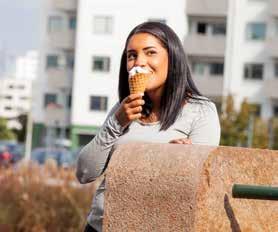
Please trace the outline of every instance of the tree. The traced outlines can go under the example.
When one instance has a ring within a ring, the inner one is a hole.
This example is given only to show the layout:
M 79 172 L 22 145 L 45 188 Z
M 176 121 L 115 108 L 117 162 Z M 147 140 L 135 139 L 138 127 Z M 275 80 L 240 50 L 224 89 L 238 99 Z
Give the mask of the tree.
M 25 142 L 26 131 L 27 123 L 27 115 L 25 114 L 21 114 L 20 116 L 19 114 L 18 120 L 22 127 L 20 130 L 14 129 L 13 131 L 17 138 L 18 142 L 23 142 L 21 143 Z
M 229 96 L 227 96 L 225 103 L 225 108 L 220 118 L 221 130 L 221 145 L 232 146 L 236 146 L 237 144 L 237 130 L 235 126 L 235 122 L 237 118 L 237 113 L 234 108 L 234 103 L 233 98 L 230 94 Z
M 269 140 L 267 123 L 265 122 L 256 115 L 257 109 L 255 105 L 248 103 L 245 98 L 238 113 L 234 108 L 234 102 L 232 96 L 227 96 L 226 101 L 225 108 L 221 116 L 221 145 L 234 146 L 239 146 L 248 147 L 248 136 L 252 136 L 252 147 L 257 148 L 267 148 L 268 146 Z M 253 123 L 252 117 L 255 119 Z
M 14 134 L 11 130 L 7 128 L 7 123 L 6 119 L 2 118 L 0 118 L 0 140 L 11 140 L 15 139 L 15 135 Z

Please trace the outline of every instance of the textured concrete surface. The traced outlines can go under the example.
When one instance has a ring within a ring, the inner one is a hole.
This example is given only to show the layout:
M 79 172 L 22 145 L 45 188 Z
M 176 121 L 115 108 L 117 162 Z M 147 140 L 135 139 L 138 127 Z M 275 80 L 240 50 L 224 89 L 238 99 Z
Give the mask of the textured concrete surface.
M 278 231 L 278 201 L 234 199 L 231 195 L 233 183 L 244 184 L 257 184 L 278 186 L 278 152 L 266 150 L 223 147 L 216 147 L 169 144 L 138 144 L 120 145 L 111 158 L 106 174 L 106 185 L 104 219 L 103 231 L 211 231 Z

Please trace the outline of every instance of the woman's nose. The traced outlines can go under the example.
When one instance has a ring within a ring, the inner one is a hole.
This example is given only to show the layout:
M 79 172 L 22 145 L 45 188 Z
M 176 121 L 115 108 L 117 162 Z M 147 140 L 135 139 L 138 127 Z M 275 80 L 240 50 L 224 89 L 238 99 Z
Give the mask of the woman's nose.
M 147 62 L 147 61 L 146 57 L 142 54 L 139 55 L 138 53 L 136 60 L 135 59 L 135 64 L 133 65 L 138 66 L 145 66 Z

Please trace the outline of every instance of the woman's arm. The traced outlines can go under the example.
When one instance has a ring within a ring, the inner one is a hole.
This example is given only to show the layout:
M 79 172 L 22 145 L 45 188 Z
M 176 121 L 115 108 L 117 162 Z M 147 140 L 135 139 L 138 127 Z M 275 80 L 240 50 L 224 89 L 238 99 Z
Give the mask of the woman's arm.
M 200 105 L 199 112 L 197 117 L 196 118 L 193 122 L 190 135 L 189 134 L 189 139 L 191 139 L 192 143 L 192 144 L 196 144 L 209 145 L 218 146 L 220 142 L 220 126 L 218 114 L 214 103 L 210 102 L 205 102 L 201 104 Z
M 76 175 L 79 181 L 84 184 L 93 181 L 102 174 L 106 166 L 109 156 L 113 152 L 112 150 L 113 146 L 117 140 L 122 134 L 125 128 L 133 121 L 141 117 L 142 106 L 144 103 L 141 92 L 140 93 L 132 94 L 126 97 L 122 102 L 117 104 L 113 107 L 103 125 L 98 133 L 91 142 L 84 147 L 81 151 L 77 163 L 77 168 Z
M 88 144 L 80 151 L 79 156 L 77 162 L 77 166 L 76 175 L 80 183 L 84 184 L 93 181 L 103 173 L 107 160 L 114 144 L 119 137 L 123 132 L 123 128 L 118 122 L 115 116 L 115 111 L 119 108 L 120 104 L 118 102 L 112 109 L 108 115 L 103 125 L 98 133 L 89 144 Z

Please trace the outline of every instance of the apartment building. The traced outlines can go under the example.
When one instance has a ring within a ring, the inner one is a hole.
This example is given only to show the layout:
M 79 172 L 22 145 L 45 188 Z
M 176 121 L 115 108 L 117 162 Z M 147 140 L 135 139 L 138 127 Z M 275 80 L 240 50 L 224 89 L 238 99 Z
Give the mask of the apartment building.
M 212 2 L 208 0 L 187 0 L 186 11 L 187 19 L 189 27 L 189 30 L 184 43 L 186 52 L 190 62 L 193 79 L 203 95 L 207 96 L 215 102 L 219 110 L 220 110 L 223 93 L 224 75 L 225 51 L 226 48 L 227 28 L 228 0 L 216 0 Z
M 31 80 L 32 81 L 36 79 L 38 74 L 38 64 L 39 60 L 38 59 L 38 51 L 34 50 L 29 50 L 31 51 L 27 51 L 25 55 L 17 57 L 16 60 L 16 64 L 15 77 L 16 79 L 20 79 Z
M 185 5 L 185 0 L 175 0 L 171 2 L 156 0 L 152 1 L 142 0 L 139 5 L 136 0 L 104 0 L 100 1 L 84 0 L 46 0 L 43 7 L 41 52 L 40 77 L 38 83 L 38 92 L 37 105 L 39 109 L 35 114 L 34 139 L 33 144 L 37 146 L 45 142 L 45 137 L 52 138 L 64 136 L 70 139 L 74 148 L 85 144 L 93 138 L 104 121 L 109 111 L 118 100 L 117 93 L 120 58 L 127 35 L 136 25 L 145 21 L 161 21 L 171 26 L 183 40 L 186 32 Z
M 229 94 L 234 96 L 236 109 L 240 107 L 241 102 L 245 99 L 250 103 L 257 107 L 257 114 L 263 118 L 267 119 L 273 116 L 278 116 L 278 54 L 278 2 L 274 0 L 216 0 L 212 2 L 208 0 L 187 0 L 186 14 L 189 25 L 189 32 L 185 40 L 185 48 L 189 57 L 193 74 L 195 81 L 203 94 L 208 96 L 218 104 L 220 110 L 221 99 Z
M 45 145 L 46 141 L 46 136 L 54 141 L 57 136 L 63 137 L 69 137 L 71 108 L 70 110 L 74 62 L 75 48 L 75 41 L 77 8 L 78 0 L 43 0 L 41 6 L 40 49 L 39 77 L 34 84 L 35 108 L 33 112 L 34 125 L 33 134 L 33 146 L 38 146 Z
M 31 107 L 31 92 L 32 84 L 30 80 L 21 80 L 13 78 L 4 78 L 0 79 L 0 117 L 3 117 L 9 120 L 13 120 L 17 118 L 20 114 L 25 114 L 30 111 Z

